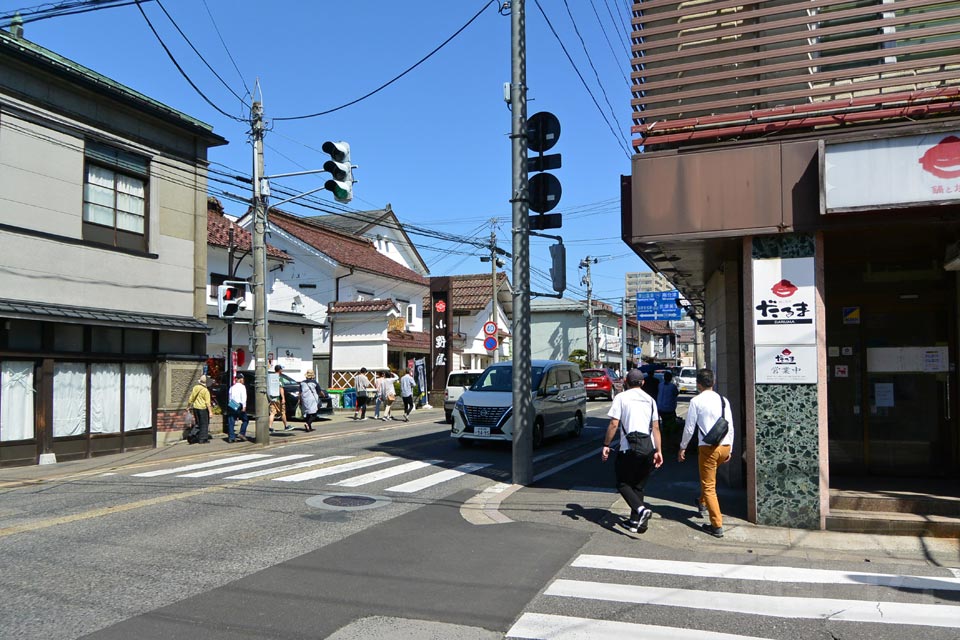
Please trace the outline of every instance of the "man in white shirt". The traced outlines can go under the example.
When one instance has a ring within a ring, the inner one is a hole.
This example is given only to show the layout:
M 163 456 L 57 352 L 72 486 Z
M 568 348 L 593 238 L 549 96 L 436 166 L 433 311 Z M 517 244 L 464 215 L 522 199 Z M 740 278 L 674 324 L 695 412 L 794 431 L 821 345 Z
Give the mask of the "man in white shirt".
M 249 421 L 249 417 L 246 413 L 247 393 L 243 374 L 238 372 L 235 377 L 235 382 L 229 389 L 228 399 L 239 405 L 238 409 L 232 410 L 228 407 L 227 423 L 228 429 L 228 442 L 234 442 L 238 439 L 242 441 L 246 441 L 246 432 Z M 237 418 L 241 419 L 241 424 L 239 436 L 235 436 L 234 426 Z
M 708 369 L 702 369 L 697 372 L 696 381 L 698 395 L 690 400 L 686 416 L 685 428 L 682 436 L 678 458 L 680 462 L 684 462 L 686 449 L 696 429 L 698 435 L 699 449 L 699 458 L 698 462 L 701 488 L 701 493 L 696 502 L 701 518 L 704 514 L 704 504 L 709 515 L 710 523 L 705 523 L 700 527 L 708 534 L 718 538 L 723 538 L 722 515 L 716 491 L 716 474 L 718 466 L 731 460 L 731 452 L 734 439 L 734 425 L 729 401 L 713 390 L 714 382 L 713 372 Z M 725 437 L 715 446 L 703 445 L 703 439 L 722 414 L 729 426 Z
M 630 532 L 645 533 L 653 511 L 644 506 L 644 488 L 651 472 L 662 465 L 661 440 L 659 425 L 659 417 L 655 401 L 641 389 L 643 374 L 637 368 L 629 372 L 626 378 L 627 390 L 615 396 L 607 417 L 611 418 L 606 434 L 602 451 L 602 461 L 607 462 L 615 438 L 619 438 L 619 449 L 615 461 L 615 470 L 617 490 L 631 508 L 630 517 L 624 525 Z M 650 451 L 643 453 L 633 450 L 630 442 L 638 436 L 645 442 L 644 447 Z

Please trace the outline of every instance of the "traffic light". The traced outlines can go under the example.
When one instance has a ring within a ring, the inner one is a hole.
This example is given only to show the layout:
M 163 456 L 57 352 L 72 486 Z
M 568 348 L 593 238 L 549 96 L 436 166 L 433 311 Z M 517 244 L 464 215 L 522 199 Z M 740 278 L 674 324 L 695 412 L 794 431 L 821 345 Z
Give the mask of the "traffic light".
M 559 294 L 563 293 L 566 287 L 566 269 L 565 248 L 561 241 L 556 244 L 550 246 L 549 249 L 551 257 L 551 263 L 550 274 L 554 291 Z
M 222 284 L 218 288 L 218 316 L 222 319 L 234 319 L 237 315 L 244 300 L 244 295 L 240 287 L 232 285 Z
M 352 174 L 352 167 L 350 153 L 350 144 L 342 141 L 338 142 L 326 141 L 321 148 L 323 152 L 331 155 L 331 160 L 324 162 L 323 169 L 331 174 L 332 179 L 326 181 L 324 186 L 326 190 L 331 191 L 338 202 L 347 203 L 352 200 L 353 181 Z
M 530 217 L 530 230 L 543 230 L 562 227 L 562 214 L 546 214 L 559 204 L 562 194 L 562 188 L 559 180 L 552 174 L 545 171 L 559 169 L 562 163 L 561 154 L 543 154 L 556 144 L 560 135 L 560 124 L 555 115 L 549 112 L 539 112 L 530 117 L 527 123 L 527 135 L 528 149 L 539 155 L 527 158 L 527 170 L 536 174 L 529 178 L 528 186 L 529 192 L 529 209 L 541 215 Z

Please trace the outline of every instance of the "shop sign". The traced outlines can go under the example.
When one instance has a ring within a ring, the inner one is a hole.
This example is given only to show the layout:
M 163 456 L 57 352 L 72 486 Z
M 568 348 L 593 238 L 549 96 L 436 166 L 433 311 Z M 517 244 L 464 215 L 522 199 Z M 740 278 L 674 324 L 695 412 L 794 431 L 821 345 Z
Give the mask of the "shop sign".
M 816 325 L 815 318 L 816 300 L 814 258 L 764 259 L 753 261 L 753 310 L 755 345 L 816 345 Z
M 942 132 L 926 135 L 870 140 L 839 144 L 823 144 L 821 148 L 821 213 L 876 208 L 898 207 L 935 202 L 960 201 L 960 132 Z
M 817 383 L 817 350 L 815 346 L 781 346 L 756 346 L 756 382 L 769 384 Z

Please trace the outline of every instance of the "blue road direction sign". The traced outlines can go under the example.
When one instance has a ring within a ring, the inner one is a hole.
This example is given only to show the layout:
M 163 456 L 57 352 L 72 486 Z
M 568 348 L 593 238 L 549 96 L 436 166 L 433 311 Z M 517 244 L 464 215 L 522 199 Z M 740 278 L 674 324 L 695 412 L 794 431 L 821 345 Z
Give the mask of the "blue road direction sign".
M 682 320 L 682 309 L 676 304 L 679 297 L 679 291 L 673 290 L 661 292 L 638 292 L 636 300 L 637 316 L 637 321 L 654 320 Z

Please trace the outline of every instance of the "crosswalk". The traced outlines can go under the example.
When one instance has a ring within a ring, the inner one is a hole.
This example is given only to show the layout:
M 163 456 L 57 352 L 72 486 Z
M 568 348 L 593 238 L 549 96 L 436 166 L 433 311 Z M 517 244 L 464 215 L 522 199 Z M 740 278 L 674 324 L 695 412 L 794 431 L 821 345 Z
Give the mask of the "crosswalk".
M 412 494 L 448 482 L 491 466 L 491 463 L 476 462 L 456 465 L 439 459 L 408 461 L 389 455 L 356 456 L 340 455 L 319 457 L 311 454 L 274 455 L 266 454 L 244 454 L 215 460 L 131 474 L 135 478 L 216 478 L 226 480 L 250 480 L 260 478 L 278 482 L 297 483 L 319 480 L 334 487 L 361 487 L 413 475 L 418 476 L 387 487 L 383 491 L 402 494 Z M 371 467 L 384 467 L 370 472 Z M 362 472 L 356 475 L 346 475 L 354 472 Z
M 664 611 L 695 611 L 706 620 L 732 615 L 796 621 L 826 621 L 843 626 L 866 622 L 872 630 L 889 628 L 881 637 L 901 638 L 915 635 L 910 627 L 925 627 L 923 637 L 956 638 L 960 633 L 960 606 L 939 602 L 956 602 L 960 596 L 960 575 L 923 576 L 746 564 L 728 564 L 586 554 L 578 556 L 557 580 L 552 581 L 530 611 L 523 613 L 506 635 L 511 639 L 584 640 L 633 637 L 657 640 L 757 640 L 781 635 L 737 635 L 724 630 L 718 619 L 717 629 L 690 629 L 662 624 Z M 629 611 L 637 620 L 610 619 L 609 615 L 596 618 L 571 616 L 575 602 L 601 602 L 619 612 Z M 833 593 L 843 588 L 845 597 L 818 597 L 825 589 Z M 676 587 L 685 580 L 694 582 L 695 588 Z M 806 588 L 815 595 L 794 595 L 798 589 Z M 652 619 L 656 611 L 659 624 L 646 624 L 644 618 Z M 744 588 L 745 584 L 763 582 L 760 588 Z M 881 592 L 885 599 L 870 599 Z M 684 616 L 673 616 L 670 620 L 682 620 Z M 782 592 L 792 595 L 770 595 Z

